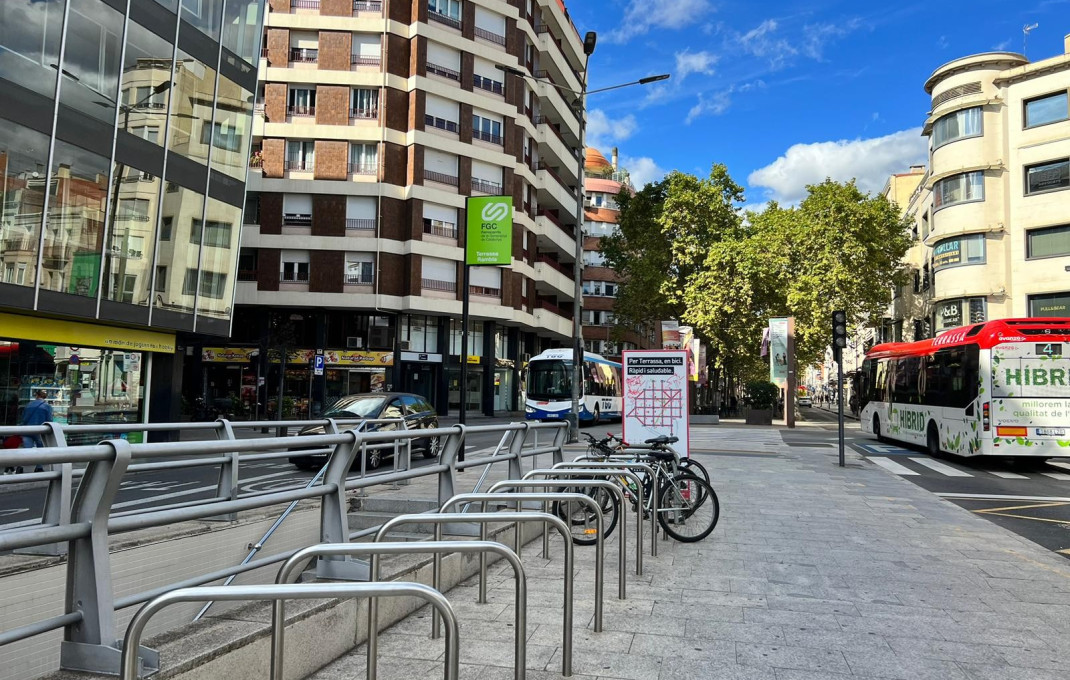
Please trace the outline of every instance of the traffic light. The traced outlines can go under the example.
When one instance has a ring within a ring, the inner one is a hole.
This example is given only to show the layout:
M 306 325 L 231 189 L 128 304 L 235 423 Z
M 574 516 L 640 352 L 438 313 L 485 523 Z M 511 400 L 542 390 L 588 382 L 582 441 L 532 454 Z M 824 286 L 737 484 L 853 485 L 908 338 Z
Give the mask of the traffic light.
M 838 360 L 843 348 L 847 346 L 847 320 L 845 311 L 837 310 L 832 313 L 833 337 L 832 343 L 834 353 Z

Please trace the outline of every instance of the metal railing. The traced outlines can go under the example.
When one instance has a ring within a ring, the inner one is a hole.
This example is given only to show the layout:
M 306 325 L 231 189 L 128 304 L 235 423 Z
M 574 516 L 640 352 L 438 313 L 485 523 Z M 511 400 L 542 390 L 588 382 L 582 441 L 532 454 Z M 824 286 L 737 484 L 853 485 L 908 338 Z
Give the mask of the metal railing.
M 461 30 L 462 24 L 460 20 L 439 12 L 431 10 L 428 10 L 428 19 L 434 21 L 441 23 L 457 30 Z
M 377 55 L 371 55 L 351 54 L 351 66 L 373 66 L 378 67 L 381 63 L 381 56 Z
M 289 48 L 289 61 L 299 63 L 314 63 L 318 62 L 318 48 Z
M 430 170 L 425 168 L 424 173 L 424 179 L 430 181 L 457 187 L 458 183 L 458 177 L 456 176 Z
M 224 420 L 208 423 L 124 423 L 63 426 L 55 423 L 26 427 L 0 427 L 0 435 L 39 436 L 44 440 L 44 448 L 0 450 L 0 466 L 41 464 L 55 467 L 46 472 L 0 476 L 0 485 L 21 482 L 48 482 L 41 524 L 0 528 L 0 551 L 18 550 L 46 554 L 68 554 L 65 612 L 0 633 L 0 646 L 57 629 L 66 629 L 62 655 L 64 667 L 115 673 L 118 669 L 116 611 L 149 601 L 169 590 L 202 585 L 287 560 L 295 551 L 271 555 L 122 598 L 115 599 L 108 541 L 119 534 L 193 520 L 236 518 L 236 513 L 311 499 L 320 500 L 319 543 L 341 543 L 375 534 L 376 528 L 350 532 L 346 522 L 347 492 L 429 476 L 437 476 L 439 504 L 456 495 L 458 470 L 505 462 L 513 476 L 518 476 L 521 459 L 550 453 L 559 464 L 566 431 L 562 423 L 531 423 L 374 432 L 340 431 L 340 426 L 361 422 L 325 420 L 233 423 Z M 240 492 L 239 472 L 241 464 L 291 458 L 297 437 L 235 438 L 235 430 L 310 426 L 324 426 L 326 434 L 301 436 L 299 455 L 329 455 L 321 483 L 282 491 Z M 216 493 L 211 499 L 180 502 L 136 511 L 116 511 L 115 500 L 125 473 L 181 469 L 208 465 L 220 469 Z M 399 450 L 414 439 L 438 438 L 441 442 L 439 462 L 416 469 L 396 469 L 386 473 L 367 474 L 364 453 L 377 448 Z M 214 433 L 217 440 L 139 443 L 117 438 L 90 445 L 68 445 L 69 436 L 117 437 L 130 432 L 170 432 L 183 430 Z M 495 455 L 459 460 L 468 434 L 499 433 L 511 444 Z M 345 576 L 367 578 L 368 569 L 348 563 Z M 360 477 L 348 476 L 359 454 L 362 460 Z M 539 430 L 553 432 L 552 442 L 538 442 Z M 342 563 L 330 562 L 328 570 L 341 568 Z M 74 477 L 82 478 L 74 494 Z
M 426 62 L 426 69 L 427 73 L 437 75 L 441 77 L 459 82 L 461 79 L 461 75 L 459 71 L 431 62 Z
M 477 26 L 474 29 L 474 36 L 481 39 L 504 47 L 506 44 L 506 36 L 500 35 Z

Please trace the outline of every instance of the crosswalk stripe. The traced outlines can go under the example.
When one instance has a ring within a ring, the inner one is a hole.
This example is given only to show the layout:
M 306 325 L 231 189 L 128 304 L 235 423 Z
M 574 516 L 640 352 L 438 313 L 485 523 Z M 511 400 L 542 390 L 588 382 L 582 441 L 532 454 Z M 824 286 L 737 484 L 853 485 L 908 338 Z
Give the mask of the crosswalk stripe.
M 988 473 L 1001 478 L 1008 479 L 1030 479 L 1025 475 L 1010 472 L 990 470 L 986 470 Z
M 1070 463 L 1049 460 L 1047 463 L 1049 465 L 1054 466 L 1065 469 L 1070 470 Z
M 1062 473 L 1055 473 L 1043 472 L 1039 474 L 1041 474 L 1048 477 L 1053 479 L 1062 481 L 1066 481 L 1070 480 L 1070 474 Z
M 893 473 L 899 475 L 918 475 L 920 474 L 887 458 L 870 456 L 868 459 L 876 464 Z
M 972 477 L 973 475 L 931 459 L 920 457 L 911 457 L 910 460 L 947 476 L 954 477 Z

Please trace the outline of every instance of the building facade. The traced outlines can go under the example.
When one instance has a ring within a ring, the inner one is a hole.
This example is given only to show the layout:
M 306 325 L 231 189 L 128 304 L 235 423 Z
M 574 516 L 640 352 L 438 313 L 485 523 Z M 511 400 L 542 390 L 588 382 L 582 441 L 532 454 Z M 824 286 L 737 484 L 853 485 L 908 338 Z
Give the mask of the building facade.
M 580 121 L 581 114 L 556 86 L 579 90 L 583 53 L 579 36 L 559 0 L 394 0 L 389 2 L 340 0 L 271 0 L 261 52 L 250 182 L 241 247 L 235 332 L 226 346 L 201 346 L 187 372 L 187 381 L 211 400 L 257 402 L 269 415 L 312 416 L 342 394 L 379 390 L 401 390 L 424 394 L 442 414 L 459 409 L 461 360 L 468 362 L 468 412 L 516 411 L 524 358 L 549 347 L 568 346 L 572 325 Z M 513 198 L 514 225 L 510 267 L 471 267 L 469 350 L 460 356 L 467 196 L 503 195 Z M 313 370 L 317 352 L 324 356 L 322 372 Z M 526 77 L 506 73 L 502 68 L 519 69 Z
M 58 422 L 171 420 L 179 417 L 179 402 L 171 393 L 175 377 L 181 374 L 185 344 L 204 337 L 230 334 L 242 212 L 263 13 L 262 0 L 189 3 L 176 0 L 8 0 L 0 4 L 0 175 L 0 423 L 13 424 L 34 391 L 45 389 Z
M 633 190 L 627 170 L 619 167 L 617 148 L 612 150 L 612 161 L 607 160 L 597 149 L 587 148 L 585 157 L 582 291 L 583 295 L 582 323 L 585 349 L 619 361 L 623 351 L 629 349 L 646 349 L 660 347 L 660 330 L 653 327 L 632 328 L 619 325 L 613 310 L 618 287 L 621 280 L 618 274 L 606 266 L 601 251 L 601 239 L 614 233 L 618 222 L 619 210 L 616 200 L 621 189 Z

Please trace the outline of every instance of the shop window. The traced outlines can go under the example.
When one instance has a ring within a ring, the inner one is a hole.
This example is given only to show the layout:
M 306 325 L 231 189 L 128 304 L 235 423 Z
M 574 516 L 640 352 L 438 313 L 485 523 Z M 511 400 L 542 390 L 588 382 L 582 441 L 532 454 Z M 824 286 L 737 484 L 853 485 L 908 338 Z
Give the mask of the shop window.
M 1029 304 L 1030 317 L 1070 317 L 1070 292 L 1062 292 L 1049 294 L 1029 296 Z

